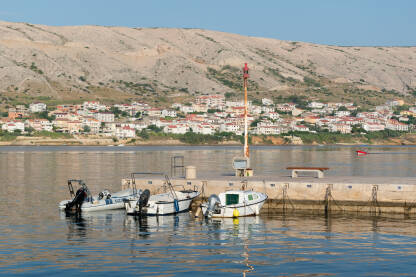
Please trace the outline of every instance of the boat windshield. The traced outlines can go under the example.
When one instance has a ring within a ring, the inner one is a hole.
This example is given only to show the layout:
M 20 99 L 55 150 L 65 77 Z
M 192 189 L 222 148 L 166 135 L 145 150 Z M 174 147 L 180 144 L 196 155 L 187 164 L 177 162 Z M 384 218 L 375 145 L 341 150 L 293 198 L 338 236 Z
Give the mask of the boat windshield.
M 231 205 L 238 204 L 239 202 L 239 195 L 237 194 L 226 194 L 226 205 Z

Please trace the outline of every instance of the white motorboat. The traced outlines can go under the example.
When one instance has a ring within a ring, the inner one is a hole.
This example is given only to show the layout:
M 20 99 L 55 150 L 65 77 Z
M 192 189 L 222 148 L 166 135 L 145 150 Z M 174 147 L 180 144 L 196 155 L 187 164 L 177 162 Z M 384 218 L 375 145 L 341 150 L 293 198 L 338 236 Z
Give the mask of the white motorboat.
M 68 188 L 72 199 L 68 200 L 61 201 L 59 204 L 59 209 L 64 210 L 68 212 L 72 211 L 79 212 L 86 212 L 101 211 L 119 209 L 124 209 L 124 200 L 137 200 L 142 192 L 134 188 L 130 189 L 123 190 L 112 194 L 107 190 L 102 191 L 97 196 L 92 196 L 88 188 L 85 183 L 81 180 L 68 180 Z M 78 184 L 79 187 L 75 194 L 74 191 L 73 184 Z
M 131 200 L 125 201 L 125 207 L 128 215 L 167 215 L 179 213 L 187 211 L 190 209 L 192 201 L 201 194 L 200 192 L 195 190 L 183 190 L 181 191 L 171 191 L 164 193 L 149 196 L 147 203 L 140 204 L 140 200 Z
M 191 208 L 192 201 L 200 195 L 200 191 L 198 191 L 196 186 L 190 189 L 185 189 L 185 187 L 181 186 L 182 190 L 175 190 L 176 186 L 172 185 L 167 175 L 165 174 L 166 182 L 163 188 L 165 192 L 160 194 L 150 195 L 150 190 L 144 190 L 138 199 L 125 200 L 125 206 L 127 214 L 132 215 L 166 215 L 175 214 L 187 211 Z
M 226 217 L 230 218 L 231 217 L 258 215 L 262 207 L 267 199 L 267 195 L 263 193 L 250 190 L 233 190 L 222 193 L 221 192 L 218 196 L 214 194 L 209 197 L 208 202 L 201 205 L 202 212 L 205 217 L 218 217 L 222 218 Z

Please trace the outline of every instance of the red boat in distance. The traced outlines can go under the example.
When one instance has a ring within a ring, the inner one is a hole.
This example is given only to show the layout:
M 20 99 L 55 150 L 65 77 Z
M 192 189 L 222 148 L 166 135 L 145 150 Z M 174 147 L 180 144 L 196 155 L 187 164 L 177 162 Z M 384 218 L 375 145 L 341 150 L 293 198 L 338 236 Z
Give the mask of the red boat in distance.
M 358 157 L 359 156 L 364 156 L 368 154 L 367 152 L 359 150 L 356 151 Z

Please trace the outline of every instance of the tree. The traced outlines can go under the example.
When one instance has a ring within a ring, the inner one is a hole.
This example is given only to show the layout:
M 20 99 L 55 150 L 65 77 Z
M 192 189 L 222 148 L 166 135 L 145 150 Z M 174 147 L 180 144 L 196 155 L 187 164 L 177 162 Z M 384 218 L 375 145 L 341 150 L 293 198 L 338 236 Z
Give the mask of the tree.
M 39 113 L 35 113 L 35 115 L 36 115 L 40 118 L 46 119 L 50 121 L 56 120 L 55 119 L 56 117 L 54 115 L 50 116 L 49 115 L 47 111 L 43 111 Z
M 29 126 L 29 127 L 26 128 L 26 130 L 29 135 L 33 133 L 35 130 L 34 128 Z
M 148 129 L 155 132 L 161 132 L 162 130 L 162 128 L 160 128 L 155 125 L 150 125 L 146 128 Z
M 92 130 L 91 129 L 88 125 L 84 125 L 83 127 L 83 131 L 84 133 L 88 133 Z
M 122 113 L 122 112 L 119 108 L 115 107 L 111 107 L 111 109 L 110 109 L 113 114 L 114 112 L 115 117 L 118 118 L 119 118 Z
M 145 140 L 149 139 L 150 136 L 149 136 L 148 132 L 144 129 L 140 131 L 136 130 L 136 135 L 140 137 Z

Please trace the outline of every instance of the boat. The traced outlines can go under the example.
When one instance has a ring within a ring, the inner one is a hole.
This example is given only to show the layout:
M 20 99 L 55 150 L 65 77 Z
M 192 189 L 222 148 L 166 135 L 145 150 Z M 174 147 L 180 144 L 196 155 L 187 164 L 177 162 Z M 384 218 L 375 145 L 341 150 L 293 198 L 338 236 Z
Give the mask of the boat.
M 208 218 L 227 218 L 245 216 L 259 215 L 261 209 L 267 199 L 268 198 L 266 194 L 260 192 L 256 192 L 252 190 L 231 190 L 219 194 L 218 197 L 215 193 L 209 197 L 207 202 L 202 204 L 201 207 L 203 215 Z
M 120 209 L 124 209 L 124 200 L 138 200 L 142 192 L 142 191 L 135 188 L 126 189 L 115 193 L 111 193 L 107 190 L 104 190 L 95 196 L 91 195 L 90 191 L 84 181 L 80 180 L 70 179 L 68 182 L 68 187 L 71 198 L 70 200 L 64 200 L 59 203 L 59 209 L 68 212 L 85 212 L 102 211 Z M 74 185 L 78 185 L 78 189 L 74 193 Z
M 360 150 L 357 150 L 356 152 L 357 156 L 364 156 L 368 154 L 368 152 Z
M 187 189 L 184 185 L 178 186 L 173 186 L 168 176 L 165 174 L 165 183 L 162 187 L 164 192 L 162 193 L 151 195 L 149 190 L 144 190 L 138 200 L 131 199 L 124 201 L 127 214 L 130 215 L 146 216 L 161 215 L 170 215 L 188 211 L 191 207 L 192 201 L 201 194 L 196 186 Z M 144 173 L 132 173 L 132 181 L 135 185 L 134 174 L 143 174 Z M 176 190 L 179 186 L 181 190 Z M 157 175 L 161 173 L 153 173 Z

